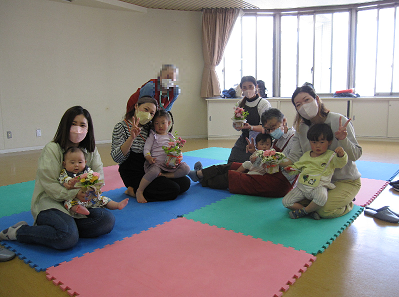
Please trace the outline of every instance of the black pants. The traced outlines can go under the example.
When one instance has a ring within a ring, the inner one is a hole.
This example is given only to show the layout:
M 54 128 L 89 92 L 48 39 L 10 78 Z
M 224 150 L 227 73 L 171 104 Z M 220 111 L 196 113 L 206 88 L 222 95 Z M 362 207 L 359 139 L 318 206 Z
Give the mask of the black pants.
M 190 179 L 186 176 L 179 178 L 172 179 L 161 176 L 151 182 L 144 191 L 144 197 L 148 202 L 172 200 L 176 199 L 178 195 L 187 191 L 190 187 Z M 128 159 L 119 166 L 119 173 L 126 187 L 133 187 L 134 191 L 136 191 L 142 178 L 145 174 L 144 169 L 144 165 L 145 159 L 142 153 L 136 153 L 130 152 Z
M 209 167 L 202 169 L 203 179 L 202 177 L 201 183 L 203 187 L 209 187 L 215 189 L 228 189 L 229 185 L 228 176 L 228 171 L 230 170 L 231 164 L 232 163 L 228 163 L 228 164 L 217 165 L 213 165 Z
M 244 163 L 244 162 L 249 160 L 251 153 L 246 153 L 246 148 L 247 142 L 245 137 L 243 133 L 237 140 L 232 149 L 230 155 L 228 159 L 228 163 L 236 162 L 240 163 Z

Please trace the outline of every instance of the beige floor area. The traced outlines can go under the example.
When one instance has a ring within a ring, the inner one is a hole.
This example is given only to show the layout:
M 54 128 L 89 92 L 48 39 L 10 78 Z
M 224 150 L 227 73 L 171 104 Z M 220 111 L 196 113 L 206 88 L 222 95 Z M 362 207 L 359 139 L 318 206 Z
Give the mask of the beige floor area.
M 325 296 L 329 297 L 344 296 L 399 296 L 399 284 L 397 280 L 397 270 L 399 266 L 399 225 L 387 223 L 361 214 L 322 254 L 317 255 L 317 261 L 282 295 L 286 297 L 308 296 L 313 297 Z M 0 296 L 8 297 L 21 296 L 41 297 L 46 296 L 70 296 L 45 278 L 45 272 L 36 272 L 20 259 L 16 258 L 8 262 L 0 263 Z M 18 153 L 0 154 L 0 186 L 33 180 L 35 176 L 37 161 L 41 151 L 30 151 Z M 358 141 L 363 148 L 361 160 L 399 164 L 399 142 L 382 142 Z M 393 191 L 389 185 L 371 205 L 376 208 L 388 205 L 395 211 L 399 212 L 399 192 Z M 234 140 L 221 140 L 189 139 L 183 151 L 189 151 L 209 147 L 232 147 Z M 109 154 L 111 144 L 102 144 L 98 146 L 104 166 L 115 165 Z

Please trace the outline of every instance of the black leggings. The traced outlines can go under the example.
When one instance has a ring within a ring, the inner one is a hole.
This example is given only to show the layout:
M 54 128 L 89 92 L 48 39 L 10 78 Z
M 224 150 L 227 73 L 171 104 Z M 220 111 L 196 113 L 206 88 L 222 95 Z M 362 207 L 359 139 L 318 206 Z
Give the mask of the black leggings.
M 151 182 L 146 188 L 143 193 L 145 198 L 148 202 L 173 200 L 176 199 L 178 195 L 187 191 L 190 187 L 190 179 L 186 176 L 179 178 L 172 179 L 161 176 Z M 145 159 L 142 153 L 138 153 L 130 152 L 128 159 L 119 166 L 119 173 L 126 187 L 132 187 L 136 191 L 142 178 L 145 174 L 144 169 L 144 165 Z

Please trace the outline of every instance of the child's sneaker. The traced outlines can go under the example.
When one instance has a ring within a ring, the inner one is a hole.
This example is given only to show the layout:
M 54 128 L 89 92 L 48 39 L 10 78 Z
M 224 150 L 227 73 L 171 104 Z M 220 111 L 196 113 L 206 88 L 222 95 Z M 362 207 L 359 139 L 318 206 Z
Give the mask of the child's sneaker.
M 320 215 L 316 212 L 312 212 L 308 215 L 311 217 L 315 220 L 320 220 L 321 219 Z
M 301 218 L 308 215 L 308 214 L 305 210 L 305 208 L 301 208 L 303 209 L 298 209 L 290 212 L 289 214 L 290 218 L 295 219 Z

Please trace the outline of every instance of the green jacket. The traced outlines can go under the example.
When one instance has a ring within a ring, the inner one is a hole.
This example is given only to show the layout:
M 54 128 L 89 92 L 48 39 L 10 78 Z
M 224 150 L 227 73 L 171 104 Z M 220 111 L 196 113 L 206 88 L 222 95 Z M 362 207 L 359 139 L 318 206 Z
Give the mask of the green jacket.
M 38 214 L 42 211 L 49 209 L 57 209 L 69 215 L 72 215 L 65 208 L 63 204 L 64 201 L 74 199 L 79 190 L 77 189 L 68 190 L 61 185 L 58 180 L 60 172 L 63 168 L 62 164 L 64 151 L 59 144 L 50 141 L 43 149 L 38 161 L 38 166 L 36 175 L 35 184 L 31 205 L 31 210 L 35 223 Z M 104 179 L 103 166 L 97 147 L 93 153 L 87 153 L 84 149 L 87 165 L 94 171 L 100 173 L 100 179 Z M 73 215 L 74 217 L 79 218 L 86 217 L 82 215 Z

